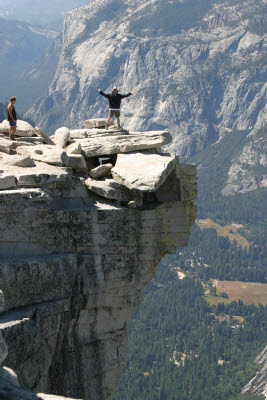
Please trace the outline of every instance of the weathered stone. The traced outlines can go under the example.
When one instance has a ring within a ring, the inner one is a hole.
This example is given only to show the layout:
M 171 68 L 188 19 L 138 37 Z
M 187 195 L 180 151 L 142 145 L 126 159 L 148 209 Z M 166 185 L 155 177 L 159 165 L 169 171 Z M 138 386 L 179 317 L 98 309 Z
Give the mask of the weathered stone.
M 14 308 L 57 299 L 64 299 L 70 297 L 72 293 L 72 281 L 77 274 L 78 270 L 76 256 L 70 255 L 58 256 L 35 259 L 34 261 L 21 260 L 19 261 L 0 261 L 0 286 L 3 290 L 5 295 L 4 311 Z
M 85 182 L 85 184 L 88 188 L 90 190 L 97 194 L 106 198 L 109 199 L 121 201 L 128 201 L 132 200 L 133 196 L 131 192 L 125 188 L 125 187 L 114 180 L 109 178 L 105 178 L 102 180 L 98 181 L 94 179 L 88 178 Z
M 35 135 L 35 131 L 34 129 L 28 122 L 20 120 L 17 120 L 17 124 L 16 133 L 17 136 L 33 136 Z M 0 125 L 0 132 L 5 133 L 9 133 L 9 127 L 10 129 L 9 122 L 6 120 L 4 120 Z
M 83 126 L 86 128 L 98 128 L 105 127 L 106 121 L 106 119 L 96 118 L 98 119 L 94 118 L 96 119 L 90 119 L 86 120 L 83 122 Z
M 176 168 L 176 173 L 178 177 L 184 176 L 191 176 L 196 177 L 197 175 L 197 169 L 195 165 L 193 164 L 181 164 L 177 163 Z
M 55 145 L 55 144 L 49 136 L 45 134 L 43 130 L 39 127 L 35 127 L 35 133 L 42 138 L 45 143 L 51 145 Z
M 82 148 L 81 150 L 81 145 L 79 143 L 75 142 L 70 144 L 65 148 L 65 150 L 67 153 L 68 154 L 81 154 Z
M 60 127 L 62 128 L 57 129 L 55 133 L 53 138 L 53 142 L 58 146 L 62 148 L 65 148 L 70 137 L 70 131 L 69 129 L 65 127 Z
M 79 129 L 71 130 L 70 133 L 70 138 L 73 139 L 79 139 L 93 137 L 112 136 L 121 135 L 125 135 L 129 133 L 129 131 L 125 130 L 123 130 L 114 126 L 110 126 L 108 130 L 99 128 L 85 129 Z
M 174 157 L 155 154 L 144 154 L 140 152 L 125 154 L 118 154 L 116 165 L 111 171 L 113 179 L 127 187 L 127 188 L 142 191 L 156 191 L 174 169 L 176 161 Z
M 149 132 L 143 132 L 145 133 L 137 132 L 131 133 L 128 135 L 105 136 L 92 137 L 87 139 L 80 139 L 79 142 L 81 144 L 82 150 L 87 157 L 109 155 L 121 153 L 125 153 L 130 152 L 152 148 L 156 148 L 159 146 L 163 146 L 171 142 L 172 139 L 170 133 L 167 131 L 153 131 Z
M 69 161 L 69 165 L 73 170 L 83 172 L 87 172 L 88 170 L 86 162 L 84 157 L 80 154 L 68 154 Z
M 4 295 L 2 290 L 0 288 L 0 313 L 3 312 L 4 308 Z
M 4 152 L 5 153 L 10 154 L 12 146 L 12 141 L 10 141 L 4 138 L 0 138 L 0 152 Z
M 66 152 L 62 149 L 61 150 L 58 146 L 44 145 L 38 145 L 36 146 L 22 146 L 17 149 L 17 153 L 19 154 L 28 156 L 34 160 L 58 166 L 68 166 L 68 156 Z
M 22 143 L 24 142 L 25 143 L 33 145 L 44 144 L 44 140 L 40 137 L 35 137 L 35 136 L 33 137 L 19 137 L 19 141 L 17 138 L 15 141 L 16 142 L 18 141 Z
M 34 167 L 35 165 L 34 161 L 29 157 L 25 156 L 15 155 L 2 155 L 4 156 L 0 156 L 0 164 L 4 166 L 6 165 L 22 167 Z
M 113 165 L 111 164 L 104 164 L 95 168 L 90 171 L 90 177 L 95 179 L 99 179 L 105 177 L 107 177 L 111 175 L 111 170 L 113 167 Z
M 4 173 L 4 174 L 0 172 L 0 190 L 3 190 L 15 187 L 16 185 L 16 180 L 14 175 L 9 175 Z
M 55 182 L 69 182 L 71 178 L 69 173 L 65 169 L 44 163 L 40 162 L 35 162 L 35 165 L 31 167 L 24 167 L 5 164 L 0 161 L 0 171 L 4 171 L 0 175 L 0 189 L 2 190 L 11 188 L 16 186 L 23 187 L 42 187 L 50 183 Z
M 130 208 L 134 208 L 133 209 L 137 207 L 137 203 L 135 201 L 131 201 L 128 203 L 128 207 Z

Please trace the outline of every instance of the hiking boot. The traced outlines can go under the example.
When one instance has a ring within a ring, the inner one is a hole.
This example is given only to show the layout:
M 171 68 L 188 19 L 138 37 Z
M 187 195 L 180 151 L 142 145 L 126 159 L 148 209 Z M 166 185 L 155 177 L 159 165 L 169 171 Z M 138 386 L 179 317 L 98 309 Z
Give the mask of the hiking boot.
M 119 130 L 120 129 L 123 129 L 121 125 L 118 125 Z
M 108 130 L 108 124 L 105 124 L 105 130 Z

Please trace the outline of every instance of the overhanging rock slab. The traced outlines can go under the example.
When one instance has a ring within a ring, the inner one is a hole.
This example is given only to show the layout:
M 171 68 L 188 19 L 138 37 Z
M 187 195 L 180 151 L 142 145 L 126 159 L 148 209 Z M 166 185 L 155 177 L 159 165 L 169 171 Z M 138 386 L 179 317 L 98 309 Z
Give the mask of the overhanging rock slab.
M 85 184 L 89 190 L 93 191 L 95 193 L 108 199 L 116 200 L 121 201 L 129 201 L 133 200 L 133 195 L 131 195 L 131 192 L 122 185 L 114 180 L 109 178 L 106 178 L 100 181 L 94 179 L 88 178 L 85 182 Z
M 128 135 L 123 135 L 119 134 L 115 136 L 110 137 L 106 135 L 103 137 L 99 136 L 78 140 L 81 145 L 83 153 L 88 157 L 117 154 L 120 153 L 126 153 L 141 150 L 156 148 L 169 144 L 173 139 L 168 131 L 151 131 L 149 132 L 135 132 Z
M 116 165 L 112 170 L 112 176 L 114 180 L 131 190 L 146 191 L 156 191 L 161 185 L 172 171 L 175 169 L 176 161 L 175 157 L 167 155 L 151 154 L 145 154 L 141 152 L 135 152 L 137 153 L 123 154 L 118 154 Z

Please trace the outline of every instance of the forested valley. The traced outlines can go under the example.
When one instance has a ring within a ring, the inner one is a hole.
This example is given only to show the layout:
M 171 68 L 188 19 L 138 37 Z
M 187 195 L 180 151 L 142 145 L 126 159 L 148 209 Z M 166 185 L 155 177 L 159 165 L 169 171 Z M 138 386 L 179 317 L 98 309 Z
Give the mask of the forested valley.
M 199 179 L 198 185 L 199 195 L 196 203 L 198 208 L 198 219 L 211 219 L 222 226 L 233 223 L 239 224 L 238 232 L 249 243 L 249 247 L 243 247 L 236 241 L 230 241 L 228 237 L 219 236 L 215 229 L 201 229 L 197 223 L 192 230 L 189 246 L 177 249 L 176 255 L 166 255 L 160 264 L 154 280 L 147 286 L 144 294 L 143 303 L 136 313 L 131 325 L 126 368 L 114 400 L 262 400 L 265 396 L 257 396 L 251 393 L 241 394 L 242 389 L 263 366 L 255 364 L 256 357 L 267 344 L 267 306 L 254 301 L 252 294 L 243 301 L 236 296 L 235 301 L 225 293 L 218 293 L 213 284 L 214 280 L 234 282 L 240 281 L 263 286 L 267 281 L 266 230 L 265 208 L 267 191 L 263 188 L 255 191 L 229 196 L 221 196 L 221 190 L 226 180 L 226 173 L 230 158 L 240 139 L 244 138 L 244 132 L 239 132 L 235 138 L 236 144 L 229 146 L 229 138 L 222 140 L 219 146 L 208 149 L 191 160 L 198 165 Z M 185 279 L 179 279 L 178 273 Z

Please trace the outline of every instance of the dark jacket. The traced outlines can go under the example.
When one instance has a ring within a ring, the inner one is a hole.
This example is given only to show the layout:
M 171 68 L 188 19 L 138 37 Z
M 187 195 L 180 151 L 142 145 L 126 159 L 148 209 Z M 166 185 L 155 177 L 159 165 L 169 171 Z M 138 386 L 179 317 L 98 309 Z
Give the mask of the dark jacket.
M 112 92 L 111 94 L 106 94 L 101 91 L 99 93 L 103 96 L 107 98 L 109 101 L 109 108 L 118 109 L 120 109 L 121 100 L 124 98 L 128 97 L 132 94 L 130 93 L 129 93 L 125 95 L 118 93 L 116 95 Z

